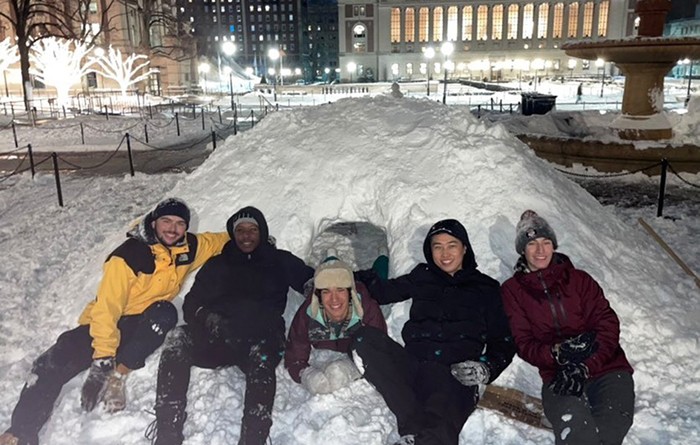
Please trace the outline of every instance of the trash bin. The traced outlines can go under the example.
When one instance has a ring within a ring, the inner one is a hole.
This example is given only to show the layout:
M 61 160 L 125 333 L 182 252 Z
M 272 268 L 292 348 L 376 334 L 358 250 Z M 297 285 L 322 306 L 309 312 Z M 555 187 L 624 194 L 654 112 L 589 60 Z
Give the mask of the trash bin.
M 538 93 L 521 93 L 521 113 L 524 115 L 528 115 L 537 114 L 542 115 L 551 111 L 555 106 L 557 96 Z

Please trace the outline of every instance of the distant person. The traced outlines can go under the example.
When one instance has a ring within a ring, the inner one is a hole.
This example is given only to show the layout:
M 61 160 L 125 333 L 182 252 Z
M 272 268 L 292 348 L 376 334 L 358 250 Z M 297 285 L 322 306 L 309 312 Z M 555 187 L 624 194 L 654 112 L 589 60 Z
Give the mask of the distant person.
M 282 358 L 285 342 L 285 326 L 283 316 L 290 287 L 301 293 L 304 285 L 313 275 L 314 271 L 301 260 L 288 251 L 277 249 L 270 239 L 267 223 L 262 213 L 254 207 L 244 207 L 232 215 L 226 225 L 232 240 L 225 245 L 221 254 L 207 262 L 199 273 L 183 304 L 183 313 L 186 325 L 175 328 L 167 340 L 161 355 L 158 372 L 155 430 L 146 431 L 156 445 L 180 445 L 184 439 L 183 428 L 186 417 L 187 394 L 192 366 L 210 369 L 237 365 L 245 375 L 246 380 L 242 422 L 239 441 L 240 445 L 263 445 L 267 440 L 272 423 L 272 411 L 276 388 L 275 370 Z
M 293 380 L 302 384 L 311 394 L 327 394 L 345 386 L 361 376 L 350 357 L 350 344 L 355 333 L 363 326 L 371 326 L 385 333 L 387 332 L 387 326 L 378 304 L 371 296 L 364 284 L 354 279 L 352 270 L 347 264 L 334 257 L 329 257 L 316 269 L 312 286 L 307 286 L 308 290 L 305 301 L 296 312 L 290 328 L 285 355 L 285 366 Z M 346 357 L 332 361 L 322 368 L 310 365 L 309 360 L 313 350 L 329 350 L 345 353 Z
M 577 104 L 581 102 L 582 96 L 582 88 L 583 84 L 581 83 L 578 84 L 576 95 L 576 102 Z
M 465 422 L 475 408 L 479 398 L 478 385 L 488 384 L 495 380 L 512 360 L 515 350 L 502 304 L 498 282 L 479 271 L 466 230 L 457 220 L 448 219 L 436 222 L 429 230 L 422 246 L 426 262 L 416 266 L 409 274 L 387 280 L 380 278 L 373 270 L 357 272 L 357 277 L 366 284 L 372 295 L 381 305 L 412 299 L 409 317 L 402 330 L 404 347 L 378 329 L 366 326 L 356 332 L 353 348 L 367 380 L 374 385 L 396 417 L 401 438 L 395 445 L 456 445 Z
M 635 396 L 632 370 L 619 343 L 619 321 L 597 282 L 586 272 L 576 269 L 566 255 L 556 252 L 557 239 L 550 225 L 532 210 L 524 212 L 516 228 L 516 251 L 521 255 L 517 262 L 514 275 L 502 285 L 504 303 L 519 354 L 527 362 L 538 368 L 543 381 L 542 398 L 545 416 L 553 424 L 556 445 L 621 444 L 633 422 Z
M 0 438 L 0 445 L 38 445 L 38 432 L 49 418 L 62 387 L 79 373 L 90 368 L 81 392 L 81 406 L 86 411 L 92 411 L 101 401 L 109 413 L 123 410 L 126 404 L 125 383 L 129 373 L 144 366 L 145 359 L 163 343 L 165 336 L 177 323 L 177 310 L 170 301 L 177 295 L 185 278 L 210 258 L 219 253 L 229 237 L 226 233 L 191 234 L 187 232 L 190 221 L 190 210 L 184 202 L 176 198 L 170 198 L 160 202 L 143 220 L 128 233 L 128 239 L 109 255 L 103 267 L 103 276 L 95 299 L 87 305 L 79 319 L 79 327 L 61 334 L 55 344 L 33 362 L 31 376 L 25 385 L 12 415 L 11 426 Z

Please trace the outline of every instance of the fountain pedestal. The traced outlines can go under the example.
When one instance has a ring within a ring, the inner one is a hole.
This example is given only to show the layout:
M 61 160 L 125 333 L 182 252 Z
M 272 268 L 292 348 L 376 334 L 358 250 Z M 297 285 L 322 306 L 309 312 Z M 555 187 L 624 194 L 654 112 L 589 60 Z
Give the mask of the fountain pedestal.
M 625 76 L 625 85 L 623 97 L 622 114 L 611 123 L 611 127 L 616 128 L 622 138 L 632 140 L 649 139 L 653 140 L 668 139 L 672 137 L 671 125 L 663 110 L 663 94 L 664 76 L 680 59 L 687 58 L 694 60 L 700 57 L 700 38 L 660 38 L 664 27 L 665 17 L 671 6 L 671 0 L 637 0 L 635 10 L 640 17 L 639 36 L 627 39 L 586 42 L 567 43 L 562 46 L 567 55 L 590 60 L 602 59 L 616 64 Z

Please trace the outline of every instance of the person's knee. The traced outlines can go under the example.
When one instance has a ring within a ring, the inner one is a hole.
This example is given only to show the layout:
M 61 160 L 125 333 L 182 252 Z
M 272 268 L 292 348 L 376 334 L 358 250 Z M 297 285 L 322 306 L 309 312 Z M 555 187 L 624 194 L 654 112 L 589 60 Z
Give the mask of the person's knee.
M 159 301 L 149 306 L 145 313 L 150 323 L 153 330 L 159 335 L 165 335 L 176 326 L 178 319 L 177 310 L 173 304 L 167 301 Z
M 360 354 L 363 354 L 368 348 L 377 343 L 380 338 L 385 335 L 382 331 L 370 326 L 362 326 L 357 330 L 353 336 L 350 349 L 356 351 Z

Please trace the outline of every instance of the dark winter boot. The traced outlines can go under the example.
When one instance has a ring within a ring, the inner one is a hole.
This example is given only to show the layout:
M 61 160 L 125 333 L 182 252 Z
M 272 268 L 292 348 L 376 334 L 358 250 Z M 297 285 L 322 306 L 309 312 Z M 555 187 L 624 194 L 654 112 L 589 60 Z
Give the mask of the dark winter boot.
M 184 408 L 184 405 L 176 403 L 171 403 L 155 407 L 156 415 L 156 420 L 151 423 L 147 429 L 145 435 L 148 440 L 150 440 L 152 445 L 181 445 L 184 439 L 183 428 L 187 415 Z

